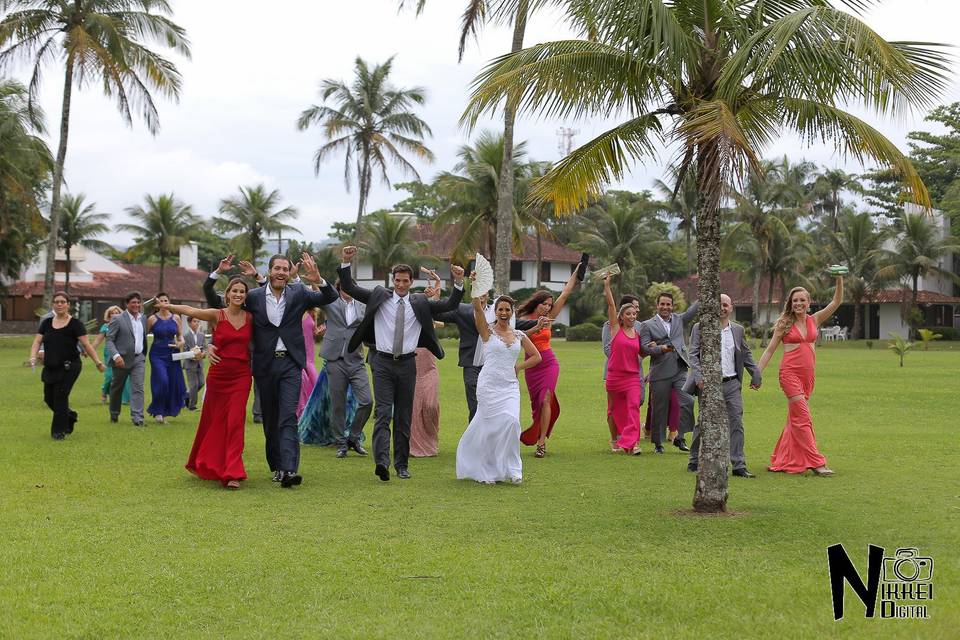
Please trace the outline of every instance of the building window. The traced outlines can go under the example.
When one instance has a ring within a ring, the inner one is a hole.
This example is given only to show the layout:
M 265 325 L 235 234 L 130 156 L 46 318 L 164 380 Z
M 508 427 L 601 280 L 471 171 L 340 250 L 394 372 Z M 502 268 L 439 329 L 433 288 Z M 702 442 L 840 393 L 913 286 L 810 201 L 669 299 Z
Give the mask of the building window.
M 523 265 L 522 261 L 510 261 L 510 281 L 523 281 Z
M 540 277 L 541 281 L 552 281 L 551 272 L 551 263 L 548 261 L 543 261 L 541 264 Z
M 752 307 L 748 306 L 737 306 L 735 309 L 735 318 L 736 322 L 748 325 L 752 324 L 753 315 L 752 312 Z

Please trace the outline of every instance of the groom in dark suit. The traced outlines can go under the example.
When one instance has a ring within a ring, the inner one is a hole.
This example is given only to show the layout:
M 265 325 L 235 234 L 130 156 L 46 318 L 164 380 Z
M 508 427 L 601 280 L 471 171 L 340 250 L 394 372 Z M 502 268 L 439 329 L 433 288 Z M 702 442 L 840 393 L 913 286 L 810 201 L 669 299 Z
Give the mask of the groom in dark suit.
M 389 481 L 391 423 L 393 419 L 394 465 L 399 479 L 410 479 L 408 465 L 410 429 L 416 380 L 415 350 L 419 347 L 427 348 L 440 360 L 445 355 L 434 331 L 433 320 L 444 312 L 456 309 L 463 295 L 463 268 L 451 265 L 455 289 L 446 300 L 432 301 L 420 293 L 410 293 L 414 275 L 411 267 L 402 264 L 392 267 L 394 289 L 378 286 L 371 290 L 360 287 L 352 278 L 350 266 L 357 251 L 356 247 L 347 246 L 342 249 L 342 263 L 338 272 L 341 289 L 366 306 L 364 317 L 346 346 L 350 352 L 365 342 L 370 349 L 369 361 L 373 378 L 375 410 L 375 424 L 373 436 L 376 475 L 383 481 Z

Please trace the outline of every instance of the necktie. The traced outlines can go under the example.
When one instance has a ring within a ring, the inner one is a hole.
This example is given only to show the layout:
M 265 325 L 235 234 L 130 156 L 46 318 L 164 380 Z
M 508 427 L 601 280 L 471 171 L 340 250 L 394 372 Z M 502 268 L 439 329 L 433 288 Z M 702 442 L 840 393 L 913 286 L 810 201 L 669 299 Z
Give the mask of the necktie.
M 403 354 L 404 329 L 405 319 L 405 305 L 404 298 L 400 298 L 397 309 L 393 345 L 393 354 L 395 357 Z

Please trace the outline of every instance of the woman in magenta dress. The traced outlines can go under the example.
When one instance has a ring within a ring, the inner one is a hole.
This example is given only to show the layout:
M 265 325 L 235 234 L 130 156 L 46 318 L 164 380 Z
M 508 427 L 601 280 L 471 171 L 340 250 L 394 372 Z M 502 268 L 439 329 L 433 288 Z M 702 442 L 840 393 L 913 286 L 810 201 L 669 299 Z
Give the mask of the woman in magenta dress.
M 183 341 L 180 320 L 169 311 L 163 304 L 169 305 L 169 298 L 166 293 L 160 292 L 155 296 L 157 312 L 150 316 L 147 323 L 147 329 L 154 337 L 149 353 L 150 366 L 151 402 L 146 412 L 153 416 L 158 423 L 165 423 L 167 417 L 175 417 L 187 405 L 187 394 L 181 362 L 172 360 L 173 353 L 178 353 L 182 347 Z
M 529 446 L 536 445 L 535 457 L 544 458 L 546 439 L 551 435 L 553 427 L 559 417 L 560 405 L 556 395 L 556 389 L 560 370 L 558 360 L 550 347 L 551 331 L 548 325 L 538 331 L 529 333 L 532 342 L 541 356 L 541 362 L 537 365 L 524 370 L 533 416 L 531 425 L 521 433 L 521 442 Z M 517 309 L 517 318 L 536 321 L 543 317 L 553 320 L 559 314 L 577 282 L 577 272 L 575 269 L 555 303 L 552 292 L 545 290 L 537 291 Z
M 201 478 L 220 481 L 226 488 L 239 489 L 239 482 L 247 478 L 242 458 L 247 404 L 251 385 L 249 346 L 252 335 L 252 315 L 242 309 L 248 290 L 247 285 L 241 278 L 234 278 L 229 282 L 225 295 L 227 309 L 199 309 L 182 305 L 172 305 L 158 302 L 158 306 L 208 322 L 213 328 L 213 341 L 216 345 L 219 362 L 210 366 L 206 383 L 206 392 L 196 436 L 185 468 Z
M 770 471 L 782 471 L 790 473 L 802 473 L 811 468 L 816 475 L 827 476 L 835 473 L 826 466 L 826 459 L 818 450 L 808 403 L 814 387 L 815 377 L 815 343 L 819 326 L 831 317 L 842 301 L 843 293 L 843 276 L 837 276 L 834 298 L 825 308 L 813 314 L 808 314 L 810 303 L 810 294 L 802 287 L 794 287 L 785 299 L 783 311 L 775 324 L 773 336 L 757 366 L 763 371 L 781 342 L 785 345 L 779 372 L 779 382 L 788 402 L 787 420 L 771 457 Z
M 608 409 L 618 434 L 617 446 L 625 453 L 636 455 L 640 454 L 640 408 L 642 397 L 642 388 L 640 364 L 641 358 L 640 341 L 635 326 L 638 310 L 635 304 L 627 303 L 617 308 L 610 286 L 610 277 L 605 277 L 604 282 L 604 291 L 607 304 L 609 324 L 612 337 L 605 384 L 608 395 Z
M 305 312 L 302 319 L 302 326 L 305 349 L 305 367 L 302 371 L 301 378 L 300 396 L 296 413 L 298 419 L 300 418 L 318 378 L 318 373 L 316 367 L 315 343 L 317 333 L 316 314 L 317 310 L 313 309 Z

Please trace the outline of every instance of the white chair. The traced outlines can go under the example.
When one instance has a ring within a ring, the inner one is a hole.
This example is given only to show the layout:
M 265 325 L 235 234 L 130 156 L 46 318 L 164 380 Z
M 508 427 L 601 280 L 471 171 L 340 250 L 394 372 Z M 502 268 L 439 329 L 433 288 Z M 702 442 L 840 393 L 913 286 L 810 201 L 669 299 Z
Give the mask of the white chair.
M 842 327 L 836 335 L 836 339 L 846 341 L 848 336 L 848 331 L 849 331 L 847 327 Z
M 835 340 L 838 336 L 840 329 L 841 328 L 834 326 L 821 329 L 820 334 L 822 338 L 826 341 L 831 341 Z

